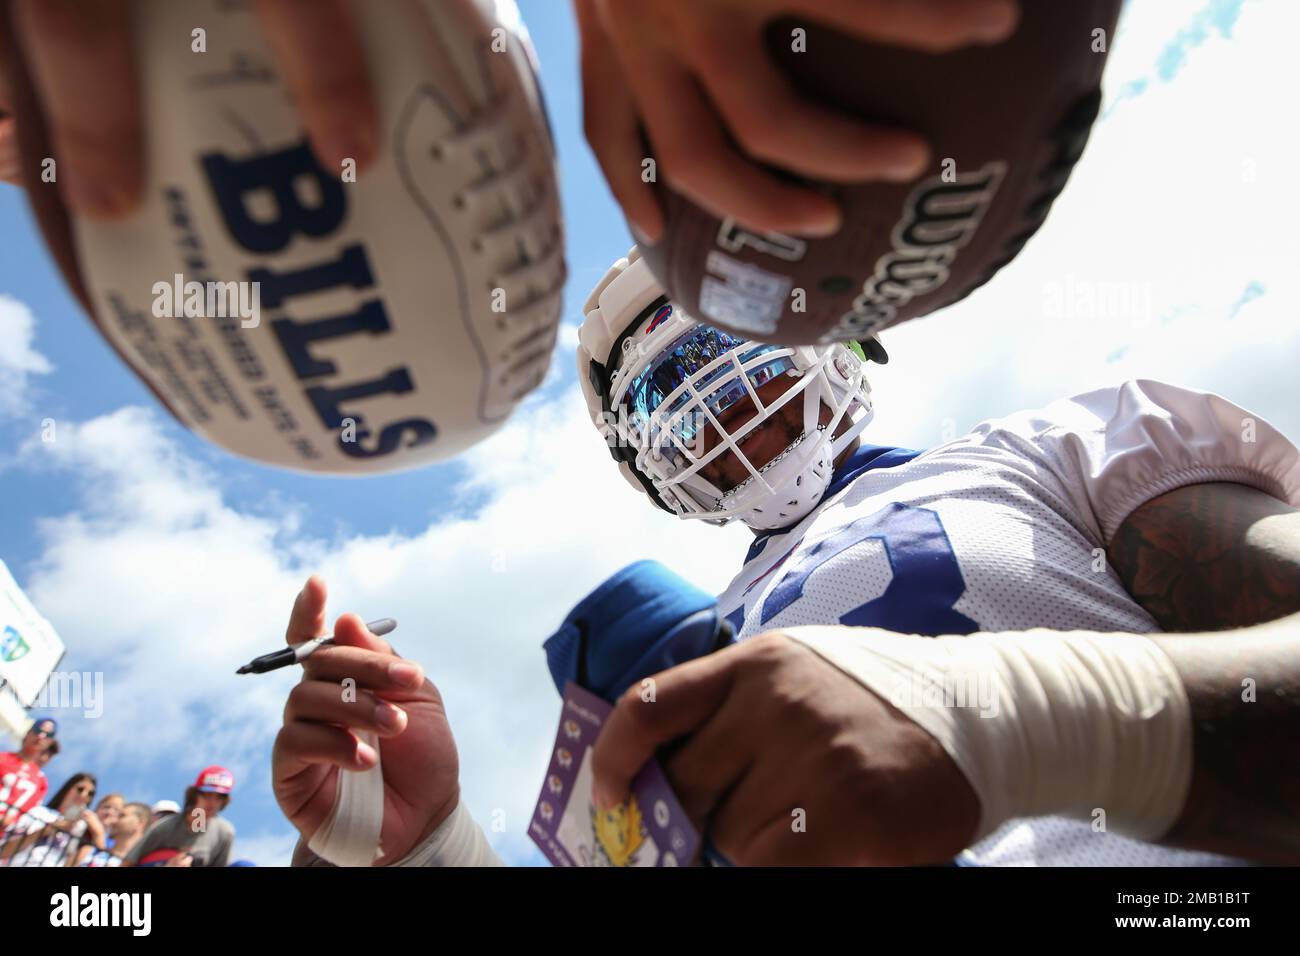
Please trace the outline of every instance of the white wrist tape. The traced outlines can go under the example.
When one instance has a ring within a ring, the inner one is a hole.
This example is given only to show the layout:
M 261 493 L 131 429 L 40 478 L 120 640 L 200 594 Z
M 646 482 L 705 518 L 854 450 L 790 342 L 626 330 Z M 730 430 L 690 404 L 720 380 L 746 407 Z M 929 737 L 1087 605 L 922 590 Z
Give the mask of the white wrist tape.
M 1189 701 L 1176 668 L 1154 641 L 1142 635 L 1035 631 L 927 638 L 853 627 L 798 627 L 783 630 L 909 716 L 943 746 L 974 788 L 982 808 L 977 840 L 1012 818 L 1060 815 L 1091 821 L 1097 808 L 1105 811 L 1107 831 L 1152 841 L 1168 831 L 1183 808 L 1192 773 L 1192 732 Z
M 375 766 L 365 771 L 343 771 L 339 774 L 336 798 L 330 814 L 308 843 L 309 849 L 318 856 L 340 867 L 370 867 L 382 853 L 380 843 L 384 804 L 384 785 L 381 762 L 377 761 Z M 462 803 L 458 802 L 454 811 L 425 841 L 391 866 L 502 866 L 483 833 Z M 379 742 L 376 733 L 353 728 L 353 732 L 379 755 Z
M 504 865 L 488 842 L 482 830 L 473 819 L 463 802 L 458 803 L 452 814 L 430 834 L 428 838 L 400 860 L 390 865 L 401 867 L 429 867 L 444 866 L 467 867 L 487 867 Z
M 377 759 L 376 766 L 365 771 L 339 771 L 335 802 L 330 814 L 313 835 L 308 844 L 309 849 L 318 856 L 340 867 L 370 867 L 381 854 L 380 837 L 382 828 L 384 801 L 384 784 L 381 764 Z M 379 756 L 379 742 L 376 733 L 354 729 L 353 732 Z

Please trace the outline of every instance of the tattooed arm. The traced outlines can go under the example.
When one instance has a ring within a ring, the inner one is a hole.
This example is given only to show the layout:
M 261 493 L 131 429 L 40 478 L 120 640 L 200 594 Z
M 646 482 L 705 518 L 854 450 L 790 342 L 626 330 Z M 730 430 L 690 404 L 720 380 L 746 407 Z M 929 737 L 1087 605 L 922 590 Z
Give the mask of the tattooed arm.
M 1186 486 L 1152 500 L 1135 511 L 1118 530 L 1107 551 L 1127 590 L 1167 632 L 1217 631 L 1221 633 L 1169 634 L 1155 638 L 1181 673 L 1192 707 L 1195 762 L 1191 787 L 1181 818 L 1163 842 L 1273 862 L 1300 862 L 1300 708 L 1300 583 L 1300 512 L 1258 490 L 1236 484 L 1214 483 Z
M 1191 785 L 1179 820 L 1161 842 L 1273 863 L 1300 864 L 1300 722 L 1300 614 L 1282 620 L 1237 631 L 1155 636 L 1181 675 L 1192 708 L 1194 764 Z
M 1119 528 L 1108 547 L 1108 557 L 1131 596 L 1168 632 L 1204 631 L 1258 624 L 1300 611 L 1300 511 L 1263 492 L 1241 484 L 1209 483 L 1186 486 L 1151 500 L 1134 511 Z

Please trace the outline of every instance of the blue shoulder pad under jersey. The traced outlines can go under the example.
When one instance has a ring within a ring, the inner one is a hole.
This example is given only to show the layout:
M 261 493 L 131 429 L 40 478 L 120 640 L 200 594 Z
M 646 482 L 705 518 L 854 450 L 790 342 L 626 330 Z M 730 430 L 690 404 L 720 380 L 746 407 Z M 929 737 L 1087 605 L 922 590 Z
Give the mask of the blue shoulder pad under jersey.
M 719 620 L 715 599 L 655 561 L 641 561 L 622 569 L 598 587 L 569 613 L 560 629 L 543 644 L 554 683 L 562 695 L 566 681 L 572 681 L 612 703 L 631 685 L 660 671 L 710 653 L 735 641 L 731 626 Z

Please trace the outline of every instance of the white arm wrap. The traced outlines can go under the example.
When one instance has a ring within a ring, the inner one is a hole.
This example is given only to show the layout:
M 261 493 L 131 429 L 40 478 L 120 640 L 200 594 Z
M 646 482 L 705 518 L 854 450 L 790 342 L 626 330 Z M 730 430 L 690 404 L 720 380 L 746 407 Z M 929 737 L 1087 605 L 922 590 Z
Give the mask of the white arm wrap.
M 401 867 L 492 867 L 504 865 L 493 850 L 481 828 L 476 824 L 463 802 L 459 802 L 452 814 L 430 834 L 428 838 L 400 860 L 390 865 Z
M 1154 641 L 1142 635 L 1035 631 L 928 638 L 849 627 L 796 627 L 784 631 L 905 713 L 943 746 L 974 788 L 983 808 L 976 841 L 1011 818 L 1058 815 L 1090 820 L 1098 807 L 1106 812 L 1106 830 L 1138 839 L 1155 840 L 1169 830 L 1183 808 L 1192 773 L 1192 732 L 1189 701 L 1176 668 Z
M 381 855 L 380 842 L 384 802 L 384 785 L 381 762 L 377 759 L 375 766 L 365 771 L 339 771 L 335 802 L 330 814 L 313 835 L 308 844 L 309 849 L 318 856 L 340 867 L 369 867 Z M 380 750 L 376 733 L 354 729 L 359 739 L 371 747 L 379 758 Z
M 314 854 L 338 866 L 369 867 L 383 853 L 380 844 L 384 804 L 384 786 L 381 761 L 363 772 L 344 771 L 339 774 L 336 800 L 329 816 L 313 835 L 307 846 Z M 502 866 L 483 833 L 462 803 L 458 802 L 454 811 L 425 841 L 392 866 Z M 373 732 L 354 729 L 359 738 L 379 753 L 379 739 Z

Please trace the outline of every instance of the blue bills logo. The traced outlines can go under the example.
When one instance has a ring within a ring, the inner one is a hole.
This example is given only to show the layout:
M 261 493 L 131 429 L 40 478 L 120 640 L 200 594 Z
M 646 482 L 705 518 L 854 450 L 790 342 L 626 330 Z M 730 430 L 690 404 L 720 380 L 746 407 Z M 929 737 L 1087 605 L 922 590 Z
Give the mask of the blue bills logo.
M 652 320 L 646 329 L 645 334 L 648 335 L 652 332 L 672 315 L 673 309 L 672 305 L 664 305 L 657 310 Z
M 15 661 L 26 655 L 31 648 L 18 631 L 11 626 L 6 626 L 3 633 L 0 637 L 0 659 L 7 663 Z

